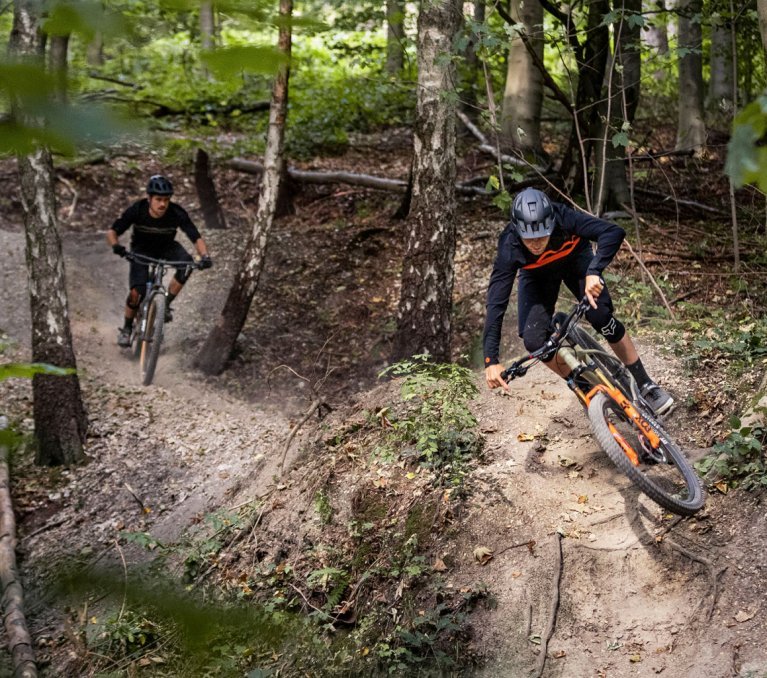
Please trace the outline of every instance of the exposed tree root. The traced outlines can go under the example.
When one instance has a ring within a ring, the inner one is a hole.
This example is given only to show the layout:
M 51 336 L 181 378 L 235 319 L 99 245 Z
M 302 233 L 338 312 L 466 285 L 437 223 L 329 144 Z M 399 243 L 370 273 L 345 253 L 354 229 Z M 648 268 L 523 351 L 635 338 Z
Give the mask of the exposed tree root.
M 13 508 L 11 500 L 8 461 L 8 449 L 0 445 L 0 580 L 3 592 L 2 598 L 5 628 L 8 639 L 8 646 L 13 661 L 15 678 L 37 678 L 37 670 L 31 637 L 28 630 L 25 617 L 23 592 L 17 568 L 15 552 L 16 546 L 16 528 Z
M 707 568 L 710 582 L 711 599 L 706 616 L 706 621 L 710 621 L 712 617 L 718 598 L 719 592 L 719 580 L 722 574 L 727 570 L 726 566 L 717 570 L 712 561 L 694 552 L 689 550 L 670 539 L 666 539 L 663 543 L 668 545 L 672 549 Z M 698 607 L 701 607 L 705 598 L 704 597 Z
M 541 646 L 535 670 L 533 674 L 534 678 L 540 678 L 544 670 L 547 654 L 548 643 L 554 631 L 560 600 L 560 586 L 563 567 L 562 536 L 557 532 L 554 536 L 555 540 L 555 570 L 552 585 L 552 597 L 550 607 L 549 617 L 546 629 L 541 637 Z

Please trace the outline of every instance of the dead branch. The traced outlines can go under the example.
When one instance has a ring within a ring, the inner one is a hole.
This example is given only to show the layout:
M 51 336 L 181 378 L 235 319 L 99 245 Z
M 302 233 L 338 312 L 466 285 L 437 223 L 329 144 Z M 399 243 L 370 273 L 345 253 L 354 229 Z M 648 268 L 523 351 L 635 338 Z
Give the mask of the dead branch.
M 68 213 L 65 215 L 63 220 L 66 222 L 71 219 L 75 210 L 77 203 L 79 194 L 70 181 L 60 175 L 57 179 L 65 185 L 72 195 L 72 201 L 68 209 Z
M 534 165 L 520 158 L 506 154 L 503 154 L 497 149 L 490 144 L 485 136 L 477 126 L 470 120 L 466 114 L 461 111 L 457 111 L 456 114 L 461 121 L 465 126 L 480 142 L 479 149 L 488 154 L 491 155 L 502 163 L 534 170 L 541 173 L 546 172 L 545 168 Z
M 144 503 L 130 485 L 125 481 L 124 486 L 141 508 L 142 512 L 146 512 L 146 507 Z
M 724 215 L 727 213 L 722 210 L 695 201 L 679 199 L 677 198 L 673 200 L 676 204 L 701 210 L 707 212 L 720 215 Z M 636 192 L 652 197 L 656 197 L 664 200 L 670 200 L 669 196 L 661 192 L 654 191 L 647 189 L 636 187 Z
M 560 586 L 563 567 L 562 538 L 559 533 L 555 533 L 555 569 L 552 586 L 552 595 L 548 621 L 546 629 L 541 637 L 541 647 L 534 674 L 535 678 L 540 678 L 544 670 L 547 654 L 548 643 L 553 633 L 555 627 L 560 598 Z
M 659 295 L 665 307 L 668 311 L 671 319 L 675 319 L 675 314 L 668 302 L 664 294 L 651 272 L 647 268 L 642 260 L 636 253 L 628 241 L 624 239 L 624 243 L 629 251 L 634 257 L 644 272 L 647 274 L 651 284 Z
M 526 546 L 532 555 L 534 552 L 534 547 L 536 544 L 535 540 L 530 539 L 528 541 L 515 544 L 508 546 L 501 550 L 496 553 L 496 557 L 497 556 L 509 550 L 519 548 Z
M 16 562 L 15 550 L 17 544 L 15 519 L 10 491 L 10 478 L 8 464 L 8 448 L 0 445 L 0 581 L 3 593 L 2 597 L 5 629 L 8 640 L 8 647 L 12 657 L 14 668 L 13 675 L 19 678 L 37 678 L 37 670 L 31 637 L 27 627 L 24 611 L 24 597 Z
M 69 521 L 71 518 L 61 518 L 47 523 L 29 534 L 21 538 L 22 542 L 29 540 L 42 533 L 49 530 L 59 526 Z
M 284 469 L 284 463 L 289 449 L 293 439 L 303 425 L 320 406 L 324 402 L 320 399 L 314 399 L 309 407 L 300 421 L 296 423 L 290 432 L 287 438 L 284 446 L 280 464 L 280 476 L 282 476 Z

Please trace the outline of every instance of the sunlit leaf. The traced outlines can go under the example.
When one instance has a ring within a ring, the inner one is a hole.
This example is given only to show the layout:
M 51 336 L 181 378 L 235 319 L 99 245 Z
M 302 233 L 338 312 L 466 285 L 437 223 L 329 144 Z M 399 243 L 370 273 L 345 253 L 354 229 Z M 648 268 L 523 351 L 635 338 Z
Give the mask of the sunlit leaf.
M 59 0 L 52 2 L 46 18 L 42 25 L 42 30 L 49 35 L 68 35 L 73 33 L 82 35 L 86 40 L 90 40 L 98 33 L 106 37 L 123 35 L 129 32 L 128 23 L 122 15 L 105 9 L 102 2 L 91 0 Z

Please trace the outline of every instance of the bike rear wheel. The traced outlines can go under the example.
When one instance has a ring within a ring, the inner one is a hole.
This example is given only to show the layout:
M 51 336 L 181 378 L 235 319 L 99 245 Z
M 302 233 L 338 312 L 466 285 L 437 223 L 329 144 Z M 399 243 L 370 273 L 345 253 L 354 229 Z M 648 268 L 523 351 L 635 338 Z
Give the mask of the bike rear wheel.
M 148 386 L 152 382 L 159 356 L 163 335 L 165 311 L 165 295 L 158 293 L 153 295 L 147 306 L 146 328 L 140 351 L 140 365 L 143 384 Z
M 613 462 L 645 495 L 667 510 L 682 516 L 691 516 L 705 504 L 705 492 L 693 468 L 680 449 L 654 419 L 646 417 L 647 422 L 661 441 L 659 450 L 651 450 L 641 430 L 614 399 L 604 392 L 599 392 L 590 401 L 588 413 L 597 441 Z M 640 461 L 638 466 L 633 463 L 629 455 L 635 456 Z

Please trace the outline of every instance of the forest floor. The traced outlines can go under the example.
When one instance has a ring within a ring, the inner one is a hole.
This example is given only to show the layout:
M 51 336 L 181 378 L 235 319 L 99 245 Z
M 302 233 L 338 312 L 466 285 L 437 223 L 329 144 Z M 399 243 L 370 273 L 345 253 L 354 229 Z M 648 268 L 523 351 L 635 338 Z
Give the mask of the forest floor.
M 461 501 L 445 509 L 426 472 L 403 473 L 367 462 L 370 453 L 349 443 L 336 450 L 328 442 L 397 398 L 395 385 L 378 383 L 377 374 L 387 363 L 397 305 L 402 223 L 392 219 L 397 196 L 339 186 L 307 189 L 298 196 L 295 215 L 276 221 L 260 288 L 230 368 L 220 377 L 204 378 L 191 363 L 225 297 L 255 205 L 256 180 L 222 170 L 216 176 L 231 228 L 205 233 L 216 267 L 193 277 L 177 302 L 153 386 L 141 387 L 137 365 L 114 343 L 126 290 L 127 266 L 105 246 L 104 230 L 139 193 L 147 174 L 163 169 L 175 178 L 178 200 L 201 223 L 192 186 L 179 168 L 164 168 L 146 155 L 61 171 L 60 208 L 74 344 L 89 414 L 88 465 L 67 470 L 35 468 L 27 451 L 16 458 L 12 481 L 19 533 L 19 563 L 25 585 L 30 626 L 47 676 L 87 675 L 106 670 L 130 676 L 160 657 L 106 664 L 97 652 L 99 619 L 107 613 L 103 600 L 61 598 L 55 585 L 66 561 L 86 568 L 102 559 L 133 568 L 153 556 L 125 539 L 125 533 L 148 533 L 158 544 L 180 543 L 218 511 L 231 511 L 260 497 L 265 503 L 245 542 L 228 544 L 215 559 L 201 555 L 204 572 L 224 579 L 251 564 L 305 563 L 305 543 L 338 538 L 327 549 L 358 549 L 345 527 L 363 502 L 381 501 L 390 520 L 407 513 L 420 495 L 438 497 L 420 541 L 445 591 L 485 590 L 493 604 L 477 605 L 469 616 L 466 661 L 453 671 L 488 676 L 525 676 L 536 666 L 557 591 L 558 609 L 543 676 L 767 676 L 767 516 L 760 497 L 740 491 L 710 494 L 706 508 L 694 518 L 678 522 L 639 495 L 599 451 L 582 410 L 562 384 L 540 367 L 512 386 L 510 396 L 487 391 L 476 368 L 480 392 L 473 407 L 485 442 L 484 453 L 469 469 Z M 741 389 L 725 382 L 723 365 L 708 365 L 692 374 L 653 329 L 643 332 L 638 343 L 650 372 L 673 392 L 680 404 L 668 427 L 686 449 L 700 450 L 722 436 Z M 503 217 L 478 199 L 461 201 L 456 269 L 454 353 L 474 366 L 484 309 L 484 293 Z M 29 318 L 25 285 L 23 229 L 12 164 L 0 168 L 4 199 L 0 243 L 3 253 L 0 328 L 12 343 L 3 359 L 29 360 Z M 3 412 L 25 433 L 31 430 L 31 386 L 26 382 L 0 383 Z M 727 303 L 726 275 L 710 264 L 680 291 L 702 303 Z M 286 454 L 285 475 L 279 474 L 287 438 L 312 401 L 314 387 L 334 410 L 324 422 L 308 421 Z M 408 174 L 403 139 L 394 134 L 375 139 L 377 150 L 392 150 L 379 173 L 394 177 Z M 355 170 L 370 165 L 369 149 L 311 164 Z M 413 581 L 404 579 L 374 592 L 394 613 Z M 509 356 L 515 350 L 512 306 L 503 330 Z M 318 487 L 330 499 L 334 516 L 319 520 Z M 661 243 L 646 256 L 667 268 L 668 247 Z M 612 268 L 631 271 L 632 258 L 623 252 Z M 173 561 L 179 577 L 190 557 Z M 493 554 L 477 563 L 478 546 Z

